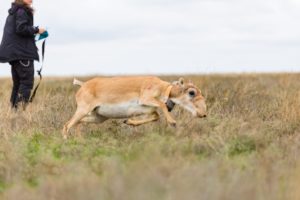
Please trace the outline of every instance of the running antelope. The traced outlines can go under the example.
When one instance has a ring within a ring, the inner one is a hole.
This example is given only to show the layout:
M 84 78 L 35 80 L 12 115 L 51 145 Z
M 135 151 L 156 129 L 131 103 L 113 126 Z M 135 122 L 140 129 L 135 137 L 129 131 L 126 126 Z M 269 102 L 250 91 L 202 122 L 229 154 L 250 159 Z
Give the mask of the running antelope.
M 142 77 L 138 76 L 136 77 L 125 77 L 103 78 L 95 78 L 84 83 L 74 79 L 74 85 L 80 85 L 81 87 L 76 95 L 77 109 L 73 117 L 64 125 L 63 132 L 64 139 L 67 139 L 70 128 L 83 122 L 92 123 L 101 123 L 110 118 L 114 118 L 116 119 L 123 118 L 128 119 L 124 122 L 129 125 L 137 126 L 146 123 L 158 120 L 159 118 L 158 110 L 161 110 L 168 123 L 173 126 L 175 126 L 176 122 L 167 110 L 173 109 L 171 107 L 176 104 L 191 112 L 193 116 L 202 118 L 207 116 L 205 100 L 200 91 L 193 83 L 185 83 L 182 78 L 178 81 L 171 83 L 162 80 L 157 77 L 152 77 L 148 76 Z

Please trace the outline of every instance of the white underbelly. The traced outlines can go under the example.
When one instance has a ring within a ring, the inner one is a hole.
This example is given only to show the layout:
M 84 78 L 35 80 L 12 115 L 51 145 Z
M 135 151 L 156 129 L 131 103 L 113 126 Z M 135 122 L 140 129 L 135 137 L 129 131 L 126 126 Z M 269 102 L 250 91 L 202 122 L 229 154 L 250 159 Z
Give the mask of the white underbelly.
M 119 103 L 117 104 L 101 104 L 96 110 L 99 115 L 109 118 L 127 118 L 140 115 L 153 113 L 156 109 L 155 107 L 140 105 L 138 101 L 139 100 L 131 100 L 131 101 Z

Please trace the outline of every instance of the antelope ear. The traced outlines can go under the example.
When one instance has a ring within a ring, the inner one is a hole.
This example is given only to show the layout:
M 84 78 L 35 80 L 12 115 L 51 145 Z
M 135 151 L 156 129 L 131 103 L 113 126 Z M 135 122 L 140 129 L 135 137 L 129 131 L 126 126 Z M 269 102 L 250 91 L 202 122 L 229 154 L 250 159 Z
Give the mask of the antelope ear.
M 184 87 L 184 80 L 185 79 L 181 78 L 177 81 L 173 81 L 172 84 L 175 85 L 182 87 Z
M 178 83 L 179 81 L 180 85 L 182 85 L 183 87 L 184 83 L 184 78 L 180 77 L 182 78 L 179 78 Z

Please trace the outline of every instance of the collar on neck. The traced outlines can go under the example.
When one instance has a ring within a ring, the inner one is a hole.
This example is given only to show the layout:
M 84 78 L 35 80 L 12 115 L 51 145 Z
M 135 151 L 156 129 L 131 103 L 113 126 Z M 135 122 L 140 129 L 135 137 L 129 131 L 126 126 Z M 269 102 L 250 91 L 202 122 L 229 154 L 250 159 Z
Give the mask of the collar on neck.
M 175 105 L 175 104 L 170 98 L 171 91 L 173 87 L 173 86 L 174 85 L 170 84 L 165 92 L 165 98 L 166 96 L 165 100 L 166 99 L 165 103 L 167 107 L 169 112 L 171 112 L 173 109 Z

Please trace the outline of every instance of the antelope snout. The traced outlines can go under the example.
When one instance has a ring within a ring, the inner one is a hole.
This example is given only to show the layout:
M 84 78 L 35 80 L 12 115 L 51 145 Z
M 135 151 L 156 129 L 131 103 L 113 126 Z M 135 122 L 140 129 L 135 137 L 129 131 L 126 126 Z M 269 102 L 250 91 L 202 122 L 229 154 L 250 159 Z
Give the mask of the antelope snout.
M 206 118 L 207 116 L 206 112 L 205 114 L 198 114 L 198 117 L 201 118 Z

